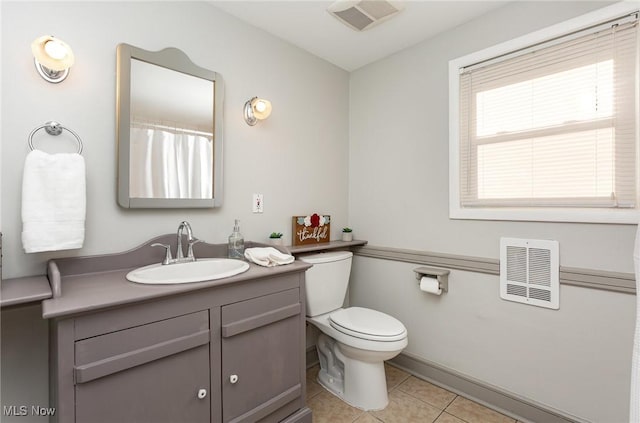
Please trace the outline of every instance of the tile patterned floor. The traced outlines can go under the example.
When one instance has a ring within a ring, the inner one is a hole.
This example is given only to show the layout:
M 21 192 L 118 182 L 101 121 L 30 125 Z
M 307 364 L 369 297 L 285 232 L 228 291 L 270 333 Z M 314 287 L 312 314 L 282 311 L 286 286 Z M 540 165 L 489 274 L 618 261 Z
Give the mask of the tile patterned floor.
M 313 413 L 313 423 L 320 423 L 480 423 L 516 423 L 515 420 L 470 400 L 415 377 L 395 367 L 385 364 L 386 372 L 387 386 L 389 393 L 389 404 L 384 410 L 366 412 L 353 407 L 343 402 L 320 386 L 316 380 L 319 367 L 315 365 L 307 370 L 307 402 Z

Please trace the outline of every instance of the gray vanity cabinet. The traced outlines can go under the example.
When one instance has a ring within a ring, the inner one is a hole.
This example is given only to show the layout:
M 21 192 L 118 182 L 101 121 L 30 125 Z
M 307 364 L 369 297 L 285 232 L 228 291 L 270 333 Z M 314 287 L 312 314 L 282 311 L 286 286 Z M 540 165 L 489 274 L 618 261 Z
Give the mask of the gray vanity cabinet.
M 257 421 L 279 409 L 282 419 L 298 408 L 292 401 L 304 395 L 301 378 L 297 370 L 302 366 L 300 350 L 302 332 L 299 329 L 301 307 L 298 288 L 222 307 L 222 404 L 224 422 L 249 421 Z M 281 408 L 291 403 L 290 408 Z
M 74 379 L 75 384 L 76 422 L 102 422 L 106 423 L 131 421 L 168 422 L 209 422 L 211 413 L 209 397 L 210 385 L 208 368 L 210 351 L 209 316 L 207 310 L 77 341 L 74 346 L 75 354 Z
M 133 302 L 88 310 L 51 318 L 50 357 L 51 404 L 57 408 L 54 420 L 61 422 L 148 423 L 251 422 L 311 422 L 311 411 L 305 406 L 304 331 L 304 268 L 299 271 L 247 280 Z M 101 299 L 112 294 L 105 293 L 104 283 L 111 275 L 83 276 L 82 283 L 95 284 Z M 69 302 L 74 288 L 70 282 L 67 300 L 53 300 L 44 308 L 62 307 L 64 301 Z M 157 287 L 132 286 L 131 290 L 147 292 Z M 90 289 L 87 285 L 82 285 L 82 295 Z M 120 289 L 129 289 L 126 280 Z M 83 299 L 97 302 L 95 297 Z M 260 274 L 268 271 L 259 269 Z

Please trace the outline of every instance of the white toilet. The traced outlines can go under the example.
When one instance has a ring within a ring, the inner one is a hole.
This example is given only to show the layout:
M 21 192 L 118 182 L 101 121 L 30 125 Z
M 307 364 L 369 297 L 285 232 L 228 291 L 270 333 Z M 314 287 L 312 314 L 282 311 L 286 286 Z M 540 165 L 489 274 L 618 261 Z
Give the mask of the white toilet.
M 336 251 L 316 254 L 298 256 L 298 259 L 314 265 L 306 273 L 306 309 L 307 321 L 316 326 L 321 332 L 316 343 L 321 367 L 318 378 L 320 384 L 349 404 L 364 410 L 379 410 L 387 407 L 388 401 L 384 365 L 384 361 L 395 357 L 406 347 L 408 342 L 406 329 L 400 321 L 386 314 L 370 309 L 358 307 L 342 308 L 348 285 L 353 253 L 346 251 Z

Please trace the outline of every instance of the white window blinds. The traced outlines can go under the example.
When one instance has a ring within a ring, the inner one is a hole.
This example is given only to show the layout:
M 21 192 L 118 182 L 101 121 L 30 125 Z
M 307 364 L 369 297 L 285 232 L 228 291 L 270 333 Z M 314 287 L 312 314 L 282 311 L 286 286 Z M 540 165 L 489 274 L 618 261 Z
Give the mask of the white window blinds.
M 459 92 L 459 181 L 461 207 L 600 207 L 623 208 L 636 207 L 637 180 L 636 157 L 638 106 L 638 16 L 634 15 L 504 56 L 460 69 Z

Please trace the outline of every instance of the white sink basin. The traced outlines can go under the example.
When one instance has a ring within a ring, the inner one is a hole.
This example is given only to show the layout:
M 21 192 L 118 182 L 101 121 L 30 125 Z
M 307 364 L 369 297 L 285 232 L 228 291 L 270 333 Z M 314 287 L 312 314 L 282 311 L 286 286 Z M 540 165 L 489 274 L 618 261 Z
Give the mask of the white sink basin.
M 155 264 L 146 266 L 133 270 L 126 275 L 126 279 L 132 282 L 146 284 L 177 284 L 207 281 L 224 278 L 236 275 L 247 271 L 250 267 L 248 263 L 240 260 L 221 258 L 211 258 L 209 259 L 199 259 L 193 262 L 176 263 L 167 265 Z

